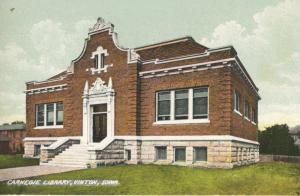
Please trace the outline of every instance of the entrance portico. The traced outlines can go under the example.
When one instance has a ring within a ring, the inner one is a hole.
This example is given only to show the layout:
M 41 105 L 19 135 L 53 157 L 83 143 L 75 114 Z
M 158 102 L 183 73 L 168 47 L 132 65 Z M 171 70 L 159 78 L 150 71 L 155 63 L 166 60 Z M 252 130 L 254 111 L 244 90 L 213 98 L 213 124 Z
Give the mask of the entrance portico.
M 95 82 L 92 85 L 90 89 L 87 80 L 84 87 L 83 104 L 83 136 L 82 143 L 89 144 L 96 144 L 101 142 L 104 138 L 109 137 L 114 137 L 114 103 L 115 93 L 112 87 L 112 81 L 110 77 L 107 86 L 101 78 L 97 78 Z

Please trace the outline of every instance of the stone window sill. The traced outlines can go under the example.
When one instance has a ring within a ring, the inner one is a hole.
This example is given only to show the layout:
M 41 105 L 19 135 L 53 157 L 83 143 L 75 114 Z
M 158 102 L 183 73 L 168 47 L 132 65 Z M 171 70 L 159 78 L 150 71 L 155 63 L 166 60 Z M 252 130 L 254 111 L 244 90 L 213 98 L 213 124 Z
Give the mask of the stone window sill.
M 165 125 L 180 124 L 195 124 L 210 123 L 210 120 L 208 119 L 194 119 L 192 120 L 174 120 L 158 121 L 154 122 L 153 125 Z
M 234 109 L 234 112 L 240 116 L 243 116 L 239 111 Z
M 63 127 L 63 125 L 57 125 L 55 126 L 39 126 L 33 128 L 35 129 L 62 129 Z

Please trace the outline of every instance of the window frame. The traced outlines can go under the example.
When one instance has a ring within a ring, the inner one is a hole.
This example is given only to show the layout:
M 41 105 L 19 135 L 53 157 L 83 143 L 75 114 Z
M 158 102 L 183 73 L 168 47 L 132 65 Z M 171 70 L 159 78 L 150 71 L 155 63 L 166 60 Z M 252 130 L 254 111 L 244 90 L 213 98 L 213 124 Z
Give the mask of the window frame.
M 173 147 L 174 151 L 173 162 L 176 163 L 185 163 L 187 160 L 187 154 L 186 147 L 184 146 L 177 146 Z M 179 149 L 184 149 L 185 155 L 185 160 L 183 161 L 176 161 L 176 150 Z
M 246 98 L 244 98 L 244 118 L 249 121 L 250 121 L 252 111 L 251 113 L 251 110 L 253 109 L 251 109 L 249 101 L 248 102 Z
M 63 128 L 64 120 L 64 118 L 61 125 L 57 125 L 57 112 L 56 107 L 58 103 L 61 103 L 63 106 L 63 102 L 61 101 L 58 102 L 42 103 L 40 103 L 35 105 L 35 111 L 36 109 L 35 116 L 35 125 L 34 129 L 42 129 Z M 38 125 L 38 106 L 41 105 L 42 105 L 44 109 L 44 118 L 43 125 Z M 47 125 L 48 121 L 48 115 L 47 106 L 51 104 L 53 104 L 53 125 Z M 64 111 L 64 105 L 63 107 L 63 113 Z M 64 112 L 63 115 L 64 116 Z
M 167 146 L 155 146 L 155 161 L 163 161 L 167 160 Z M 162 159 L 158 157 L 158 152 L 159 148 L 164 148 L 165 150 L 165 157 L 166 158 Z
M 233 94 L 234 98 L 234 102 L 233 103 L 234 109 L 233 109 L 235 113 L 240 114 L 238 115 L 242 116 L 241 109 L 241 96 L 240 92 L 236 89 L 235 89 Z M 238 98 L 238 105 L 237 103 L 237 96 Z M 238 109 L 237 107 L 238 106 Z
M 208 148 L 205 146 L 196 146 L 194 147 L 193 148 L 193 162 L 196 163 L 200 163 L 207 162 L 207 157 L 208 159 L 207 152 Z M 196 160 L 196 150 L 199 149 L 205 149 L 206 151 L 206 155 L 205 160 Z
M 155 115 L 155 120 L 153 124 L 155 125 L 172 124 L 181 124 L 200 123 L 210 123 L 209 116 L 209 86 L 198 86 L 200 87 L 183 88 L 179 89 L 175 89 L 158 91 L 154 94 L 156 94 L 155 107 L 156 108 Z M 205 118 L 193 118 L 193 102 L 194 98 L 193 95 L 194 89 L 200 89 L 203 88 L 207 89 L 207 117 Z M 175 92 L 181 90 L 188 90 L 188 118 L 186 119 L 175 119 Z M 158 117 L 158 94 L 162 92 L 170 92 L 170 120 L 159 120 Z

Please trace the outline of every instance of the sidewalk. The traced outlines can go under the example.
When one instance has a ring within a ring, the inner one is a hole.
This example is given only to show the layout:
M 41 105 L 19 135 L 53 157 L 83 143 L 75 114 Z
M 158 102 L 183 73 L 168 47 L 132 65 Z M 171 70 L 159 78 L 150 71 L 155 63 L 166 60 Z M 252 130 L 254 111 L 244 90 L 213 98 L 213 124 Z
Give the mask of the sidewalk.
M 14 168 L 0 169 L 0 182 L 3 181 L 14 179 L 26 178 L 31 177 L 37 176 L 50 174 L 59 173 L 76 170 L 79 170 L 83 168 L 66 167 L 50 166 L 41 165 L 37 165 L 39 166 L 34 166 L 18 167 Z

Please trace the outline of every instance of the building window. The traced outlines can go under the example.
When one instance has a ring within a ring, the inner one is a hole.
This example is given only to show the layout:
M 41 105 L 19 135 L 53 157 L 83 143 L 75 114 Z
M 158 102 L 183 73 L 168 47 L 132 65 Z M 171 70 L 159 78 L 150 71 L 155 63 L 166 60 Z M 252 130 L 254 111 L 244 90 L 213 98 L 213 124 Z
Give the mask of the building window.
M 252 107 L 251 117 L 251 121 L 255 123 L 257 123 L 257 111 L 253 108 Z
M 186 151 L 185 147 L 175 147 L 174 149 L 175 153 L 174 160 L 176 162 L 185 162 L 186 160 Z
M 193 119 L 199 119 L 208 118 L 208 88 L 199 88 L 193 90 Z
M 157 107 L 158 113 L 157 120 L 161 120 L 159 121 L 166 120 L 170 120 L 170 100 L 171 100 L 170 96 L 170 92 L 159 92 L 158 94 L 158 98 Z
M 156 148 L 155 146 L 156 156 L 156 160 L 166 160 L 167 158 L 167 147 L 165 146 L 157 146 Z
M 36 117 L 37 115 L 36 120 L 36 125 L 39 126 L 44 126 L 44 104 L 38 104 L 36 107 Z
M 188 90 L 178 90 L 180 91 L 175 91 L 175 120 L 188 119 Z
M 240 112 L 240 98 L 241 100 L 240 96 L 241 97 L 239 92 L 236 90 L 234 92 L 234 110 Z
M 34 145 L 34 157 L 36 157 L 40 155 L 40 151 L 41 145 Z
M 125 160 L 130 161 L 131 159 L 131 150 L 125 150 L 125 157 L 126 155 Z
M 97 54 L 94 56 L 95 66 L 96 69 L 103 69 L 104 67 L 104 62 L 105 54 L 103 53 L 99 54 Z
M 63 105 L 62 101 L 57 103 L 40 104 L 36 105 L 36 126 L 39 127 L 53 127 L 59 125 L 63 125 Z
M 49 103 L 51 104 L 47 104 L 47 109 L 46 107 L 47 115 L 47 124 L 46 122 L 47 126 L 55 125 L 54 124 L 54 103 Z
M 62 102 L 58 102 L 57 104 L 56 102 L 56 125 L 63 125 L 63 119 L 64 113 L 63 108 L 63 104 Z
M 207 148 L 205 147 L 194 147 L 193 152 L 193 158 L 194 162 L 203 162 L 205 161 L 206 163 L 207 159 Z
M 244 116 L 248 119 L 250 119 L 250 106 L 248 101 L 246 100 L 245 99 L 244 110 Z
M 156 104 L 157 110 L 156 121 L 167 121 L 161 123 L 175 122 L 181 123 L 188 122 L 186 123 L 195 122 L 204 122 L 203 120 L 208 119 L 208 87 L 201 87 L 199 88 L 195 88 L 175 90 L 157 92 L 156 97 Z

